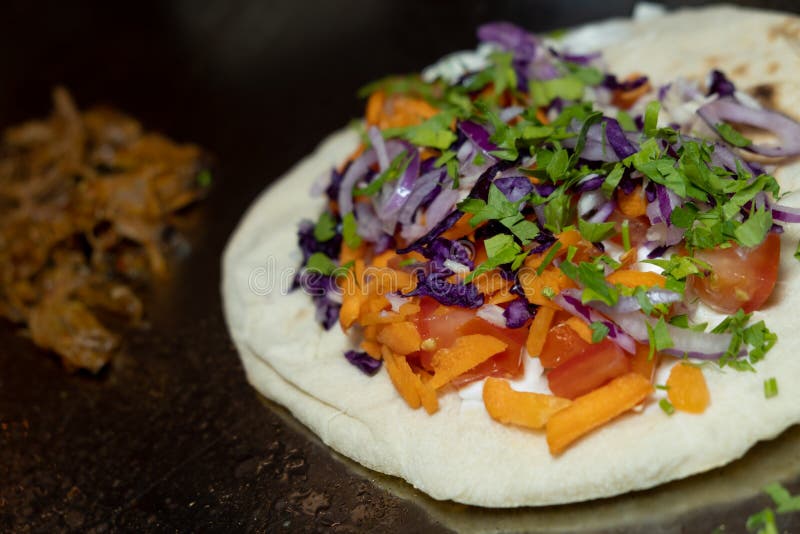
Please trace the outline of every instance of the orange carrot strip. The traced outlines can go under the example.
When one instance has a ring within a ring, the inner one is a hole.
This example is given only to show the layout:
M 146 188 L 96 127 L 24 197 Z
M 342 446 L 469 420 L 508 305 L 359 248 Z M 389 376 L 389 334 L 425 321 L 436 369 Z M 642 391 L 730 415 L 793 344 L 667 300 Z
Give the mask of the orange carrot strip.
M 546 425 L 547 441 L 551 454 L 556 455 L 561 453 L 571 444 L 579 438 L 634 407 L 647 397 L 654 390 L 649 380 L 636 373 L 627 373 L 599 388 L 574 400 L 573 404 L 552 416 Z
M 656 287 L 664 288 L 666 283 L 665 277 L 656 273 L 652 272 L 639 271 L 627 269 L 621 269 L 611 273 L 606 279 L 610 283 L 614 285 L 619 284 L 627 287 L 634 288 L 639 286 L 650 287 Z
M 570 405 L 572 401 L 551 395 L 527 392 L 519 392 L 512 389 L 507 381 L 490 377 L 485 380 L 483 391 L 483 400 L 487 410 L 492 418 L 504 424 L 511 424 L 533 429 L 541 429 L 554 414 Z
M 698 414 L 705 411 L 710 401 L 710 396 L 704 376 L 700 368 L 688 364 L 680 363 L 672 368 L 666 384 L 668 388 L 667 393 L 670 401 L 676 409 L 686 412 Z
M 394 353 L 403 356 L 419 350 L 422 340 L 418 331 L 415 325 L 408 321 L 389 324 L 381 330 L 377 338 L 378 342 L 384 344 Z
M 592 343 L 592 331 L 585 321 L 582 320 L 577 317 L 573 316 L 564 321 L 581 337 L 581 339 L 587 343 Z
M 637 344 L 635 353 L 631 359 L 631 371 L 635 372 L 652 382 L 661 356 L 657 353 L 655 353 L 652 358 L 649 358 L 649 346 L 646 344 Z
M 618 206 L 622 214 L 630 218 L 633 218 L 646 215 L 646 210 L 647 204 L 642 187 L 639 184 L 630 194 L 626 194 L 620 190 L 617 196 Z
M 438 389 L 460 375 L 507 348 L 507 344 L 492 336 L 481 334 L 476 334 L 459 337 L 450 348 L 443 348 L 436 351 L 432 358 L 432 365 L 435 371 L 434 377 L 427 383 L 434 389 Z
M 547 269 L 538 275 L 534 269 L 526 269 L 519 272 L 519 281 L 529 302 L 548 308 L 559 309 L 559 306 L 544 294 L 545 288 L 548 288 L 557 294 L 563 289 L 576 287 L 575 283 L 562 272 L 557 269 Z
M 403 316 L 394 312 L 382 310 L 384 311 L 372 312 L 368 312 L 361 315 L 359 322 L 362 326 L 384 325 L 402 322 L 407 319 Z
M 366 119 L 367 125 L 371 126 L 376 125 L 380 122 L 385 101 L 385 93 L 379 90 L 372 93 L 367 101 L 365 117 Z
M 616 106 L 623 109 L 628 109 L 633 106 L 640 97 L 649 92 L 652 86 L 649 81 L 648 81 L 638 87 L 627 91 L 615 90 L 612 97 L 612 103 Z M 633 73 L 625 79 L 629 81 L 634 80 L 639 77 L 639 74 Z
M 552 308 L 540 307 L 535 316 L 531 325 L 526 343 L 526 349 L 530 357 L 536 357 L 540 355 L 552 323 L 556 310 Z
M 540 108 L 537 108 L 535 116 L 541 123 L 545 125 L 549 123 L 547 116 L 543 107 L 538 107 Z
M 619 259 L 621 263 L 623 268 L 627 268 L 638 260 L 638 250 L 636 247 L 632 247 L 631 249 L 621 255 Z
M 442 237 L 452 240 L 460 239 L 471 234 L 474 230 L 470 224 L 470 221 L 473 215 L 471 214 L 465 214 L 449 229 L 442 234 Z
M 360 348 L 370 356 L 376 359 L 381 359 L 381 348 L 380 344 L 373 341 L 365 340 L 360 343 Z
M 418 304 L 414 304 L 409 302 L 404 304 L 400 306 L 398 313 L 403 316 L 408 316 L 417 314 L 420 310 L 420 306 Z
M 372 259 L 371 266 L 379 268 L 386 268 L 388 265 L 390 259 L 396 255 L 393 250 L 388 250 L 376 256 Z
M 438 399 L 436 392 L 428 383 L 422 381 L 419 376 L 416 376 L 417 380 L 417 390 L 423 407 L 429 415 L 438 411 L 439 408 Z
M 396 389 L 411 408 L 416 409 L 420 407 L 421 403 L 417 385 L 418 377 L 415 375 L 404 357 L 396 357 L 385 345 L 382 349 L 382 353 L 386 368 L 390 378 Z
M 374 324 L 372 325 L 364 325 L 363 331 L 363 335 L 365 340 L 372 341 L 376 341 L 378 333 L 383 326 Z
M 509 290 L 505 289 L 494 294 L 487 302 L 489 304 L 493 304 L 497 305 L 510 302 L 514 300 L 518 297 L 517 295 L 512 293 Z

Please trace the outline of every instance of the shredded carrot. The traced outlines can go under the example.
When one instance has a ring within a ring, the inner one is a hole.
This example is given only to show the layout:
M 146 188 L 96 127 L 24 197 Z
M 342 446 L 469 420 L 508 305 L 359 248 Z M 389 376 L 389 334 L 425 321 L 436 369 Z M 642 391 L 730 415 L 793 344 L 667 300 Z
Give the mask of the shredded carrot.
M 549 120 L 546 115 L 545 108 L 541 107 L 540 107 L 538 108 L 537 108 L 535 116 L 543 125 L 549 124 Z
M 364 338 L 369 341 L 375 341 L 380 330 L 381 326 L 375 324 L 371 325 L 364 325 L 363 332 Z
M 552 268 L 548 268 L 538 275 L 535 270 L 527 269 L 524 272 L 520 271 L 518 277 L 520 283 L 529 302 L 548 308 L 559 309 L 558 305 L 551 300 L 545 293 L 549 290 L 556 294 L 564 289 L 576 287 L 575 283 L 560 270 Z
M 437 389 L 445 385 L 455 378 L 493 356 L 505 350 L 507 344 L 492 336 L 481 334 L 474 334 L 460 337 L 455 341 L 451 347 L 439 349 L 433 354 L 432 363 L 435 373 L 429 383 L 430 387 Z
M 421 401 L 417 384 L 419 379 L 415 374 L 404 357 L 395 356 L 385 345 L 382 349 L 383 359 L 388 373 L 391 380 L 397 390 L 406 402 L 412 409 L 416 409 L 420 407 Z
M 389 324 L 381 330 L 377 338 L 378 342 L 388 347 L 393 353 L 404 356 L 419 350 L 422 340 L 418 331 L 415 325 L 408 321 Z
M 406 321 L 406 317 L 394 312 L 384 310 L 376 312 L 368 312 L 361 315 L 358 322 L 363 326 L 384 325 Z
M 371 262 L 371 266 L 378 268 L 387 268 L 389 261 L 396 256 L 395 252 L 392 250 L 388 250 L 374 257 Z
M 649 92 L 652 87 L 649 81 L 648 81 L 638 87 L 627 91 L 615 90 L 612 97 L 612 103 L 616 106 L 623 109 L 628 109 L 634 105 L 638 99 Z M 626 78 L 626 80 L 631 81 L 636 79 L 641 75 L 634 73 Z
M 488 272 L 480 274 L 473 279 L 473 283 L 480 292 L 486 295 L 492 295 L 500 291 L 507 290 L 513 287 L 513 282 L 505 279 L 502 276 L 496 268 Z
M 592 331 L 586 322 L 577 317 L 573 316 L 566 320 L 566 322 L 581 338 L 581 339 L 587 343 L 592 343 Z
M 647 204 L 643 189 L 639 184 L 630 194 L 625 194 L 622 190 L 618 190 L 617 199 L 618 206 L 623 215 L 630 218 L 633 218 L 646 215 L 646 210 Z
M 619 260 L 623 268 L 627 268 L 638 260 L 638 250 L 636 247 L 632 247 L 631 249 L 625 252 L 620 256 Z
M 699 414 L 705 411 L 710 401 L 710 397 L 706 382 L 701 369 L 690 364 L 680 363 L 672 367 L 666 384 L 668 397 L 675 408 L 685 412 Z
M 649 381 L 637 373 L 632 372 L 616 378 L 604 386 L 578 398 L 568 407 L 554 414 L 546 424 L 547 441 L 551 454 L 556 455 L 561 453 L 570 445 L 579 438 L 634 407 L 652 393 L 653 387 Z
M 666 277 L 653 272 L 631 270 L 629 269 L 621 269 L 611 273 L 606 279 L 610 283 L 615 285 L 618 284 L 628 287 L 633 288 L 641 286 L 648 287 L 657 287 L 664 288 L 666 284 Z
M 526 350 L 531 357 L 536 357 L 540 355 L 545 342 L 556 312 L 554 308 L 540 307 L 537 312 L 531 324 L 526 343 Z
M 362 350 L 372 357 L 376 359 L 381 359 L 381 347 L 379 343 L 373 341 L 363 340 L 360 345 Z
M 496 305 L 507 303 L 517 299 L 519 297 L 508 289 L 504 289 L 500 291 L 491 296 L 491 298 L 486 303 Z
M 383 111 L 385 100 L 385 93 L 379 90 L 372 93 L 367 102 L 365 117 L 367 125 L 371 126 L 375 126 L 379 124 Z
M 504 424 L 511 424 L 533 429 L 541 429 L 553 415 L 571 404 L 570 400 L 549 395 L 529 392 L 519 392 L 512 389 L 507 381 L 490 377 L 484 382 L 483 391 L 483 400 L 490 417 Z
M 427 383 L 421 380 L 419 376 L 417 376 L 417 390 L 423 407 L 429 415 L 438 411 L 439 406 L 436 391 Z

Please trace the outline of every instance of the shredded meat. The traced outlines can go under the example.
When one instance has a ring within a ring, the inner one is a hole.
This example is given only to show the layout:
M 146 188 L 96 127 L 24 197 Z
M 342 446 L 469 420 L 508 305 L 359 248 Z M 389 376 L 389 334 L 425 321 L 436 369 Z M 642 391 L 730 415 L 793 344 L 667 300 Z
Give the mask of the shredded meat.
M 97 372 L 109 361 L 119 342 L 114 326 L 139 322 L 143 315 L 142 302 L 134 291 L 152 276 L 166 275 L 165 240 L 179 210 L 196 202 L 207 190 L 198 178 L 203 171 L 200 150 L 194 145 L 180 145 L 156 133 L 145 132 L 137 121 L 112 109 L 100 108 L 79 112 L 65 88 L 53 90 L 54 110 L 50 117 L 6 129 L 0 147 L 0 317 L 25 326 L 36 345 L 59 354 L 67 368 Z

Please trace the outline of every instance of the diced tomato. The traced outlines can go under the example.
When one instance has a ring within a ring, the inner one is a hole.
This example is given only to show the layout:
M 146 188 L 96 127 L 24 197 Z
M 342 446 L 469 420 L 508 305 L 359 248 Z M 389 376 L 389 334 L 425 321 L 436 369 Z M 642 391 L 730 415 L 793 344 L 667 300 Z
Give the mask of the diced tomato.
M 481 318 L 477 317 L 464 324 L 458 330 L 458 336 L 477 334 L 483 334 L 495 337 L 508 345 L 505 351 L 492 357 L 454 380 L 453 384 L 458 387 L 470 382 L 489 376 L 507 378 L 516 378 L 522 375 L 524 369 L 522 357 L 522 349 L 527 337 L 527 332 L 525 328 L 511 329 L 503 328 L 493 325 Z
M 759 309 L 766 301 L 773 291 L 777 278 L 780 255 L 780 235 L 770 233 L 761 245 L 751 248 L 743 248 L 735 244 L 727 249 L 696 250 L 695 257 L 711 265 L 713 271 L 704 278 L 693 277 L 692 286 L 702 301 L 718 311 L 731 314 L 741 308 L 747 313 Z
M 597 344 L 589 345 L 587 349 L 554 369 L 548 372 L 547 376 L 550 389 L 556 396 L 573 399 L 585 394 L 603 385 L 609 381 L 630 371 L 631 367 L 630 360 L 617 345 L 607 339 Z
M 437 348 L 450 347 L 460 335 L 459 328 L 476 317 L 476 310 L 454 307 L 444 306 L 431 297 L 420 297 L 420 311 L 417 317 L 417 327 L 424 344 L 426 340 L 432 339 L 436 342 L 433 350 L 420 350 L 419 359 L 420 365 L 427 370 L 432 370 L 430 361 Z
M 561 322 L 551 329 L 547 336 L 542 352 L 539 358 L 543 367 L 548 368 L 554 368 L 586 350 L 592 345 L 584 341 L 576 331 L 565 322 Z
M 616 233 L 610 240 L 619 245 L 623 245 L 622 233 L 622 222 L 627 219 L 629 222 L 629 233 L 631 245 L 634 247 L 638 246 L 647 241 L 647 232 L 651 225 L 648 218 L 644 216 L 633 218 L 628 218 L 616 209 L 609 217 L 608 221 L 616 223 L 615 226 Z

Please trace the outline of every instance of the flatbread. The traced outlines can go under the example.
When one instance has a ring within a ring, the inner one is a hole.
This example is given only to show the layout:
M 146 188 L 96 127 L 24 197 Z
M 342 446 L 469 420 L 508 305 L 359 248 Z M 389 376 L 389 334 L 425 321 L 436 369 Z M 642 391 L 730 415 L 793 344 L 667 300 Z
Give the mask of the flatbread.
M 296 227 L 303 218 L 316 219 L 325 201 L 308 197 L 313 182 L 357 148 L 358 136 L 349 130 L 335 133 L 256 200 L 242 220 L 224 253 L 222 287 L 226 319 L 251 383 L 259 392 L 283 405 L 332 448 L 370 468 L 401 477 L 434 498 L 482 506 L 503 507 L 565 503 L 609 496 L 652 486 L 724 465 L 744 454 L 757 441 L 772 438 L 800 419 L 800 339 L 793 330 L 800 286 L 800 270 L 793 255 L 800 231 L 789 227 L 783 236 L 779 283 L 767 307 L 754 314 L 779 335 L 779 342 L 752 374 L 709 365 L 704 369 L 713 402 L 702 416 L 680 413 L 667 417 L 653 401 L 640 413 L 628 414 L 579 441 L 557 458 L 550 455 L 542 432 L 504 426 L 492 420 L 480 404 L 463 402 L 454 390 L 440 397 L 440 410 L 433 415 L 407 408 L 383 369 L 374 378 L 363 375 L 345 360 L 342 353 L 356 344 L 336 327 L 326 332 L 314 321 L 314 308 L 307 294 L 286 291 L 300 260 L 296 244 Z M 682 11 L 645 22 L 615 21 L 610 39 L 603 23 L 580 30 L 605 35 L 604 55 L 613 73 L 646 72 L 658 85 L 679 75 L 700 78 L 713 66 L 727 71 L 742 90 L 770 83 L 775 107 L 791 113 L 800 94 L 800 57 L 797 46 L 800 20 L 782 14 L 725 7 Z M 800 167 L 790 164 L 776 173 L 785 190 L 800 187 Z M 763 382 L 767 377 L 777 377 L 781 394 L 769 400 L 764 397 Z

